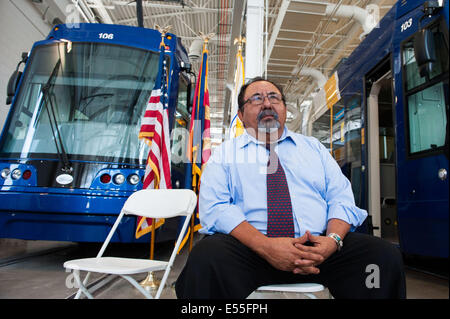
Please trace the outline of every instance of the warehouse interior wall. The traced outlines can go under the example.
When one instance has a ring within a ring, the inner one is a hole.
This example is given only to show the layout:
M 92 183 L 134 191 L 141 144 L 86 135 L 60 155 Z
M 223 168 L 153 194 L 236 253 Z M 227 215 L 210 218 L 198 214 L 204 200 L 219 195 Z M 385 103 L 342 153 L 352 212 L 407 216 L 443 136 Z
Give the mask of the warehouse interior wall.
M 29 52 L 34 42 L 45 39 L 52 27 L 43 19 L 42 13 L 36 7 L 31 0 L 0 0 L 0 28 L 1 32 L 0 39 L 0 127 L 2 130 L 10 107 L 6 104 L 6 91 L 9 78 L 21 59 L 22 52 Z

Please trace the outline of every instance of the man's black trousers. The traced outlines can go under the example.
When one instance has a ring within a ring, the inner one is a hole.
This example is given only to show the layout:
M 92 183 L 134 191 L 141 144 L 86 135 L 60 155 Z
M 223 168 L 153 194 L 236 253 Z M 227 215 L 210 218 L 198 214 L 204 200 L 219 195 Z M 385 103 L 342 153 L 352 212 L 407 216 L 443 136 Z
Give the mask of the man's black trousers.
M 190 254 L 186 264 L 176 283 L 176 293 L 178 298 L 187 299 L 216 299 L 220 298 L 241 299 L 248 297 L 257 287 L 272 284 L 310 282 L 320 283 L 327 287 L 334 298 L 361 298 L 365 299 L 374 298 L 406 298 L 406 288 L 402 257 L 398 248 L 386 241 L 376 237 L 359 233 L 349 233 L 345 236 L 343 249 L 333 254 L 319 266 L 320 274 L 316 275 L 303 275 L 277 270 L 257 254 L 230 235 L 218 234 L 207 236 L 196 244 Z

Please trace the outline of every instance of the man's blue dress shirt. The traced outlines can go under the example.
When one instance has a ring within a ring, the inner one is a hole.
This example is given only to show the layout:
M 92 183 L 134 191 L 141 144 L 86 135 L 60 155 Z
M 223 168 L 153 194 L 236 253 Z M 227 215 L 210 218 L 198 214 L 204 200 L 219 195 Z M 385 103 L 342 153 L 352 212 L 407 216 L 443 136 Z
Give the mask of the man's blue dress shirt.
M 218 232 L 227 234 L 245 220 L 266 235 L 267 227 L 267 201 L 266 176 L 269 153 L 264 144 L 245 132 L 239 137 L 226 141 L 216 148 L 206 166 L 201 178 L 199 205 L 199 215 L 202 228 L 199 233 L 210 234 Z M 355 206 L 351 185 L 347 178 L 343 175 L 340 168 L 329 152 L 317 139 L 290 132 L 286 127 L 275 149 L 285 172 L 290 193 L 294 217 L 295 237 L 301 236 L 308 230 L 314 235 L 321 235 L 326 229 L 328 220 L 334 218 L 341 219 L 351 225 L 351 231 L 360 226 L 367 216 L 367 212 Z

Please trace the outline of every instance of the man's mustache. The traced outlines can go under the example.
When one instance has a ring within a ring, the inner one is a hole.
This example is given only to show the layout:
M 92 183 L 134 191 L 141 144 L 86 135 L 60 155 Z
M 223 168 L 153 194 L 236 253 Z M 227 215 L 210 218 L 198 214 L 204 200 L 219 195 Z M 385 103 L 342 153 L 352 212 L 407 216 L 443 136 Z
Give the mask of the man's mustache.
M 264 109 L 258 114 L 257 119 L 258 122 L 262 120 L 265 116 L 273 116 L 276 121 L 278 121 L 279 116 L 278 115 L 276 112 L 270 109 Z

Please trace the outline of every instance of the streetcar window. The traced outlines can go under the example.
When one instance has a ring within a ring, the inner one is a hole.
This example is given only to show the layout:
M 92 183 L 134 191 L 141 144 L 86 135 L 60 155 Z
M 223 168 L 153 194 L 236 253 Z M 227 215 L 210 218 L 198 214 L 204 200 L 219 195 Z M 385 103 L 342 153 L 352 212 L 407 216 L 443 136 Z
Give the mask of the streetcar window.
M 425 83 L 425 78 L 420 76 L 419 68 L 415 59 L 414 52 L 413 41 L 411 40 L 404 46 L 403 51 L 403 62 L 405 70 L 406 80 L 406 85 L 408 90 L 409 90 L 422 84 Z
M 319 140 L 329 151 L 331 150 L 330 145 L 330 115 L 331 113 L 329 108 L 328 110 L 312 123 L 312 130 L 311 135 Z
M 428 150 L 433 150 L 445 144 L 446 125 L 447 121 L 446 109 L 444 97 L 444 84 L 440 82 L 432 86 L 408 96 L 408 114 L 409 126 L 410 152 L 415 153 Z
M 407 113 L 406 115 L 408 124 L 409 154 L 421 153 L 429 151 L 434 151 L 444 146 L 446 133 L 448 105 L 445 96 L 445 90 L 448 90 L 448 49 L 443 34 L 439 30 L 439 26 L 431 27 L 434 37 L 436 52 L 436 61 L 430 74 L 428 81 L 425 77 L 421 77 L 414 57 L 413 38 L 402 45 L 402 51 L 405 80 L 405 89 L 407 105 Z
M 345 161 L 345 156 L 344 147 L 346 126 L 345 119 L 344 114 L 345 116 L 345 109 L 343 103 L 342 99 L 333 105 L 333 124 L 332 147 L 332 154 L 335 159 L 342 168 Z
M 345 138 L 345 117 L 344 119 L 345 112 L 342 100 L 340 100 L 318 118 L 312 125 L 312 136 L 316 137 L 331 153 L 338 163 L 341 165 L 345 158 L 344 146 Z M 332 123 L 331 121 L 330 116 L 334 117 Z M 332 139 L 330 144 L 330 138 Z
M 59 133 L 65 150 L 72 159 L 100 160 L 118 162 L 129 161 L 139 164 L 145 164 L 149 146 L 138 138 L 142 118 L 158 72 L 158 53 L 129 47 L 100 43 L 73 43 L 70 51 L 64 43 L 39 46 L 35 48 L 14 108 L 14 113 L 6 128 L 6 138 L 2 142 L 0 153 L 6 156 L 57 158 L 57 151 L 54 141 Z M 43 98 L 42 88 L 46 83 L 50 85 L 47 98 Z M 50 118 L 54 114 L 57 129 L 53 128 Z
M 346 163 L 343 169 L 344 174 L 348 177 L 351 182 L 353 192 L 356 205 L 361 206 L 362 204 L 361 186 L 362 176 L 361 178 L 362 157 L 361 146 L 364 141 L 362 141 L 361 130 L 361 98 L 360 94 L 353 95 L 346 104 L 345 125 L 345 141 Z
M 178 89 L 177 110 L 179 112 L 185 117 L 188 118 L 190 117 L 190 114 L 188 110 L 188 85 L 182 77 L 181 75 L 180 77 Z
M 414 39 L 412 38 L 404 44 L 402 49 L 403 57 L 403 62 L 406 78 L 406 90 L 410 90 L 419 86 L 425 83 L 427 79 L 425 77 L 421 77 L 414 53 Z M 434 37 L 434 43 L 436 50 L 436 54 L 437 62 L 433 63 L 433 67 L 429 77 L 431 79 L 435 78 L 445 72 L 448 72 L 449 65 L 448 54 L 448 49 L 444 39 L 444 35 L 436 27 L 432 29 Z

